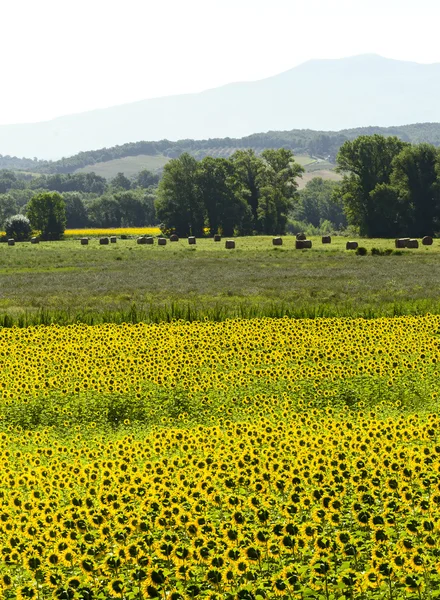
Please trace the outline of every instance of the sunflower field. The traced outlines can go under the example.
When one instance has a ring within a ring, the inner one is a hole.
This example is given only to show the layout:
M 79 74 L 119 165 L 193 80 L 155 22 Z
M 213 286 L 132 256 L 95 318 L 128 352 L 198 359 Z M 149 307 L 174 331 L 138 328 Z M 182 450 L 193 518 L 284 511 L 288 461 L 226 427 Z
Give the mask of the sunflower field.
M 429 316 L 386 319 L 265 319 L 186 323 L 81 325 L 0 329 L 0 597 L 7 599 L 195 599 L 258 600 L 275 598 L 328 600 L 347 599 L 428 599 L 440 597 L 440 419 L 437 400 L 440 351 L 440 316 Z

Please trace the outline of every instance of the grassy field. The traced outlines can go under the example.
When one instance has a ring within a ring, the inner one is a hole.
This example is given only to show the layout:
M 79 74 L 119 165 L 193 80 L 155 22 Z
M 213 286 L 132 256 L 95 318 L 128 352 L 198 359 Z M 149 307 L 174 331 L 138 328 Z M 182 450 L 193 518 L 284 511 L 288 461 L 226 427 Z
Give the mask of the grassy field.
M 314 238 L 312 250 L 294 250 L 294 237 L 285 237 L 283 247 L 273 247 L 271 237 L 237 238 L 235 250 L 225 250 L 224 241 L 215 244 L 211 239 L 197 240 L 197 246 L 189 246 L 186 239 L 159 247 L 156 242 L 153 246 L 137 245 L 135 239 L 120 240 L 108 246 L 100 246 L 97 240 L 91 240 L 88 246 L 80 246 L 79 240 L 32 244 L 0 245 L 0 314 L 4 324 L 38 322 L 68 322 L 80 319 L 86 322 L 136 320 L 159 321 L 180 318 L 221 320 L 228 317 L 289 316 L 304 317 L 327 316 L 373 316 L 440 311 L 440 243 L 387 256 L 371 256 L 371 248 L 393 249 L 394 240 L 363 240 L 359 243 L 369 251 L 368 256 L 356 256 L 354 252 L 345 250 L 346 238 L 333 238 L 332 245 L 322 245 L 320 238 Z
M 87 166 L 77 170 L 76 173 L 85 173 L 94 172 L 99 175 L 108 179 L 114 178 L 119 172 L 123 172 L 128 177 L 138 174 L 142 169 L 147 169 L 153 172 L 163 167 L 170 159 L 162 155 L 141 155 L 137 156 L 132 156 Z

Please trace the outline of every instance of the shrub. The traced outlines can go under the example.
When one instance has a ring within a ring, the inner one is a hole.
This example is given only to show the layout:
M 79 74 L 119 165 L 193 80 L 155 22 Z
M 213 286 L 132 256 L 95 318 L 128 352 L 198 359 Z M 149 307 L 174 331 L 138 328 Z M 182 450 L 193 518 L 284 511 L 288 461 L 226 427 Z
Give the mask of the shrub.
M 5 221 L 4 226 L 7 238 L 12 238 L 17 241 L 24 241 L 28 240 L 32 232 L 31 224 L 29 220 L 26 216 L 19 214 L 10 217 Z
M 364 247 L 358 247 L 355 252 L 357 256 L 363 256 L 367 255 L 367 249 Z

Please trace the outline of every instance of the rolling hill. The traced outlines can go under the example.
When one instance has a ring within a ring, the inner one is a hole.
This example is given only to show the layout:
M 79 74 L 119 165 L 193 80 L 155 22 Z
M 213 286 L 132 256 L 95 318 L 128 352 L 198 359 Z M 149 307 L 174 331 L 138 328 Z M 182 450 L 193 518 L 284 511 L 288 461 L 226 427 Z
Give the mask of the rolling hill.
M 253 132 L 310 128 L 325 130 L 335 130 L 368 126 L 374 124 L 381 127 L 411 123 L 440 121 L 440 64 L 427 65 L 388 59 L 375 55 L 363 55 L 339 60 L 312 60 L 283 73 L 260 81 L 235 83 L 196 94 L 187 94 L 144 100 L 134 103 L 62 117 L 42 123 L 9 125 L 0 126 L 0 154 L 28 156 L 50 159 L 71 155 L 87 148 L 92 149 L 124 144 L 127 140 L 198 139 L 247 136 Z

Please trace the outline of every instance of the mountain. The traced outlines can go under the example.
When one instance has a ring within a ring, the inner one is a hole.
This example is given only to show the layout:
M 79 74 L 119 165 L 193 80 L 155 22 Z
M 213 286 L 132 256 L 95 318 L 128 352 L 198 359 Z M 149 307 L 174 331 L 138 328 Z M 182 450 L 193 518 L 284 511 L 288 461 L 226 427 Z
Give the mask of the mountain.
M 218 137 L 241 137 L 256 131 L 303 129 L 339 130 L 374 125 L 385 127 L 419 122 L 440 121 L 440 64 L 420 64 L 388 59 L 375 55 L 362 55 L 338 60 L 313 60 L 278 75 L 255 82 L 235 83 L 198 93 L 157 98 L 63 117 L 42 123 L 9 125 L 0 126 L 0 154 L 28 156 L 50 159 L 71 155 L 85 149 L 93 149 L 123 144 L 128 140 L 199 139 Z

